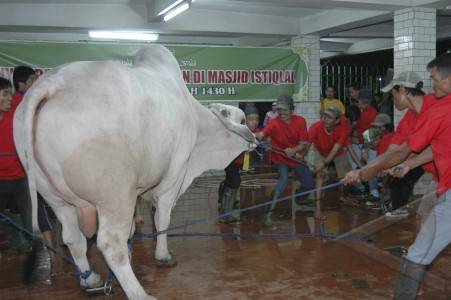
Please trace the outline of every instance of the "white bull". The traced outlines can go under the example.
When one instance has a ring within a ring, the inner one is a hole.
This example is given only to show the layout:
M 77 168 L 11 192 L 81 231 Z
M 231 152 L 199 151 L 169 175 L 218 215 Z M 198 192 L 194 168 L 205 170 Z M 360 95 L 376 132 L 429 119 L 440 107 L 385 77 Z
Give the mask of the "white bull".
M 43 195 L 63 226 L 63 240 L 69 248 L 77 266 L 82 272 L 91 269 L 86 256 L 86 236 L 92 236 L 95 231 L 95 216 L 98 215 L 97 244 L 129 299 L 154 299 L 145 292 L 132 271 L 128 254 L 127 240 L 134 232 L 133 214 L 138 195 L 146 192 L 151 194 L 156 207 L 155 224 L 158 231 L 168 229 L 171 211 L 180 195 L 185 192 L 194 179 L 207 169 L 223 169 L 251 143 L 255 143 L 255 137 L 243 123 L 244 113 L 236 107 L 218 104 L 206 108 L 193 98 L 186 87 L 177 61 L 167 49 L 158 45 L 143 47 L 136 55 L 133 66 L 128 67 L 115 62 L 76 62 L 61 66 L 45 74 L 34 84 L 17 110 L 14 122 L 14 136 L 18 153 L 28 175 L 33 211 L 33 231 L 37 232 L 36 189 Z M 171 262 L 172 258 L 168 250 L 166 233 L 157 237 L 155 257 L 158 261 Z M 101 279 L 94 271 L 87 279 L 80 279 L 80 284 L 84 287 L 96 286 Z

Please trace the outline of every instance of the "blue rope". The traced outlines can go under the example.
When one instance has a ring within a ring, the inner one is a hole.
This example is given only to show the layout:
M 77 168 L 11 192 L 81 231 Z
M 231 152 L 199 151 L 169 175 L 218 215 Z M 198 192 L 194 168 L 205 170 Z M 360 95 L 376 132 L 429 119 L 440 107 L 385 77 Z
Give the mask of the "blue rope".
M 172 227 L 167 229 L 152 233 L 145 233 L 146 237 L 153 237 L 173 231 L 178 229 L 200 224 L 203 224 L 222 219 L 233 214 L 247 211 L 266 206 L 271 204 L 280 202 L 299 196 L 304 196 L 317 191 L 324 190 L 342 185 L 341 181 L 335 183 L 327 185 L 322 186 L 322 187 L 302 192 L 292 195 L 280 198 L 275 199 L 265 202 L 258 204 L 253 205 L 242 209 L 238 209 L 222 214 L 198 220 L 188 223 Z
M 3 218 L 19 230 L 26 233 L 27 234 L 32 237 L 36 236 L 30 231 L 24 227 L 18 224 L 6 215 L 4 213 L 0 212 L 0 216 Z M 47 244 L 44 240 L 40 239 L 45 246 L 47 248 L 56 254 L 60 256 L 68 262 L 70 263 L 78 269 L 78 268 L 73 259 L 61 253 L 61 252 Z
M 89 269 L 84 272 L 79 271 L 75 273 L 75 275 L 80 277 L 82 279 L 86 280 L 92 273 L 92 269 Z
M 190 233 L 172 233 L 168 234 L 168 237 L 223 237 L 246 238 L 282 238 L 305 237 L 320 237 L 333 239 L 336 238 L 336 234 L 329 233 L 325 234 L 321 232 L 317 234 L 313 233 L 300 233 L 290 232 L 268 233 L 236 233 L 232 232 L 222 233 L 198 232 L 194 232 Z M 137 238 L 145 238 L 154 237 L 150 235 L 152 234 L 145 233 L 136 233 L 135 236 Z
M 91 275 L 92 271 L 91 269 L 87 270 L 83 272 L 79 269 L 72 257 L 67 256 L 61 252 L 47 244 L 42 238 L 41 241 L 47 249 L 48 249 L 53 252 L 57 255 L 61 257 L 75 267 L 77 271 L 75 273 L 76 276 L 78 276 L 83 279 L 86 279 Z M 1 217 L 19 230 L 24 232 L 30 236 L 34 238 L 34 234 L 30 231 L 24 227 L 15 222 L 10 218 L 6 215 L 4 213 L 0 212 L 0 217 Z
M 142 236 L 151 238 L 168 232 L 187 227 L 200 224 L 204 224 L 213 221 L 219 220 L 231 215 L 235 213 L 239 213 L 251 210 L 269 205 L 273 203 L 277 203 L 299 196 L 304 196 L 317 191 L 324 190 L 342 185 L 341 181 L 334 183 L 310 190 L 298 193 L 293 195 L 271 200 L 263 203 L 257 204 L 241 209 L 233 210 L 229 212 L 215 216 L 213 216 L 203 219 L 198 220 L 188 223 L 172 227 L 165 230 L 160 231 L 151 233 L 141 233 Z M 0 212 L 0 215 L 17 228 L 25 232 L 31 236 L 33 235 L 30 231 L 21 226 L 17 224 L 7 216 Z M 77 267 L 74 261 L 70 258 L 62 254 L 58 251 L 52 247 L 48 245 L 43 241 L 46 247 L 55 253 L 59 255 L 75 266 Z M 320 231 L 322 236 L 328 236 L 324 229 L 324 225 L 322 221 L 320 224 Z M 305 234 L 301 234 L 300 236 L 307 235 Z
M 153 233 L 142 233 L 134 235 L 138 237 L 152 238 L 170 231 L 195 225 L 202 224 L 221 219 L 231 215 L 235 213 L 239 213 L 255 209 L 261 207 L 280 202 L 299 196 L 307 195 L 314 192 L 331 188 L 341 185 L 341 181 L 314 189 L 302 192 L 289 196 L 250 206 L 242 209 L 234 210 L 230 212 L 195 221 Z M 168 234 L 168 236 L 176 237 L 177 236 L 201 236 L 210 237 L 214 236 L 223 237 L 256 237 L 263 238 L 286 237 L 320 237 L 334 239 L 336 235 L 328 233 L 324 230 L 324 225 L 322 221 L 320 224 L 320 234 L 302 233 L 198 233 Z M 81 272 L 73 259 L 63 254 L 59 251 L 55 249 L 42 240 L 42 241 L 47 248 L 73 265 L 77 270 L 76 275 L 83 279 L 87 279 L 93 271 L 91 269 Z M 28 234 L 33 237 L 33 233 L 22 226 L 16 223 L 10 218 L 1 212 L 0 211 L 0 216 L 18 229 Z M 110 269 L 107 276 L 107 280 L 111 281 L 114 275 Z M 131 251 L 131 241 L 129 239 L 128 246 Z
M 0 152 L 0 157 L 17 157 L 17 153 L 13 152 L 7 153 L 9 152 Z

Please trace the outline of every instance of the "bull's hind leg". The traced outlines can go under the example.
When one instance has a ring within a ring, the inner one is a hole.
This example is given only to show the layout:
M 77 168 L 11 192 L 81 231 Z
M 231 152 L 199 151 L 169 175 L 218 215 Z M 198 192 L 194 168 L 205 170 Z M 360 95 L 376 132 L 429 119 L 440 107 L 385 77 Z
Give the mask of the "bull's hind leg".
M 156 299 L 148 295 L 138 281 L 131 267 L 127 242 L 132 229 L 134 208 L 136 200 L 136 195 L 124 197 L 119 195 L 115 195 L 116 202 L 98 206 L 99 225 L 97 241 L 97 246 L 102 252 L 109 266 L 114 273 L 124 291 L 129 299 Z
M 68 246 L 75 263 L 79 270 L 80 274 L 80 285 L 84 288 L 92 288 L 100 286 L 103 284 L 100 275 L 92 271 L 86 256 L 87 248 L 87 244 L 86 239 L 79 229 L 78 221 L 77 217 L 76 210 L 73 206 L 62 204 L 64 205 L 51 205 L 56 201 L 51 201 L 51 195 L 46 198 L 48 200 L 58 219 L 61 223 L 63 228 L 62 235 L 64 243 Z M 58 200 L 59 203 L 63 203 L 63 200 Z

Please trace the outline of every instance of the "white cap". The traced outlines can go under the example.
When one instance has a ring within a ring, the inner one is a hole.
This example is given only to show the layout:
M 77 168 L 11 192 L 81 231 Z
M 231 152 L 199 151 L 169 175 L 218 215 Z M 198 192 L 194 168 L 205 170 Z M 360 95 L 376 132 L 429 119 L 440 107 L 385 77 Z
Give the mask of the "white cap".
M 420 76 L 415 72 L 411 71 L 406 71 L 400 73 L 396 75 L 388 85 L 381 89 L 381 91 L 385 93 L 390 91 L 394 86 L 399 85 L 410 88 L 416 88 L 418 84 L 421 80 Z

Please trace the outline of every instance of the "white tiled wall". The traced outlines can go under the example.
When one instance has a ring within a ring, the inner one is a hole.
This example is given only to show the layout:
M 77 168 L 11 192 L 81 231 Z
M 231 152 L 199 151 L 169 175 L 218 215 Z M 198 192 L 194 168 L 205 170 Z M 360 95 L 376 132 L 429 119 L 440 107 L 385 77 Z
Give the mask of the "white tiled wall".
M 425 92 L 431 92 L 431 82 L 429 77 L 429 73 L 426 68 L 427 64 L 436 56 L 436 9 L 419 7 L 415 7 L 396 11 L 394 17 L 394 68 L 395 74 L 405 71 L 416 71 L 423 79 Z M 415 187 L 414 194 L 424 194 L 429 186 L 431 179 L 431 175 L 424 175 Z M 395 123 L 399 122 L 406 111 L 400 112 L 395 109 Z
M 299 103 L 297 103 L 295 113 L 303 116 L 306 120 L 309 126 L 319 120 L 319 101 L 321 92 L 320 79 L 320 55 L 319 36 L 299 36 L 291 39 L 291 47 L 302 47 L 308 49 L 308 55 L 304 58 L 309 70 L 308 87 L 308 96 Z
M 431 91 L 431 82 L 429 78 L 429 73 L 426 68 L 427 64 L 436 56 L 436 9 L 419 7 L 415 7 L 396 11 L 394 17 L 394 68 L 395 74 L 405 71 L 415 71 L 423 78 L 424 86 L 424 90 L 427 92 Z M 405 112 L 399 112 L 395 110 L 395 123 L 399 122 Z

